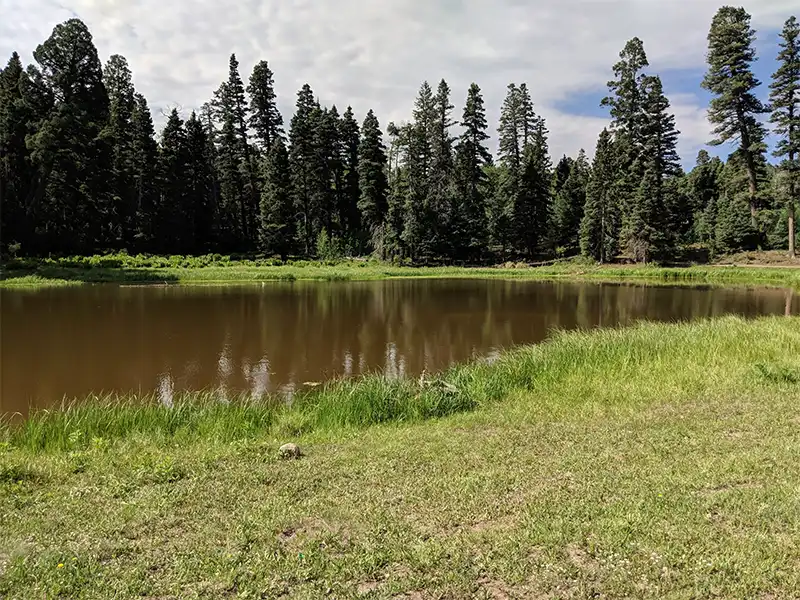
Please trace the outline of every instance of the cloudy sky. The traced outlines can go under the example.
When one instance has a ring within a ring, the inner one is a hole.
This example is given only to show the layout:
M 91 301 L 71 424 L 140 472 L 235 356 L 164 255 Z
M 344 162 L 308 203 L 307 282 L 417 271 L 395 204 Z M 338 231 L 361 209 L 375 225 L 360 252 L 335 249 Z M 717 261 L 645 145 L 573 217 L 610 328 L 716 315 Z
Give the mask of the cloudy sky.
M 721 0 L 336 0 L 91 0 L 0 0 L 0 53 L 6 56 L 16 49 L 26 61 L 58 22 L 77 15 L 90 27 L 103 62 L 112 53 L 124 54 L 132 67 L 136 89 L 146 95 L 158 122 L 162 112 L 175 106 L 187 113 L 207 100 L 227 74 L 228 55 L 236 52 L 245 82 L 256 60 L 267 59 L 274 72 L 281 109 L 287 123 L 292 113 L 296 91 L 307 81 L 324 105 L 352 106 L 359 120 L 372 107 L 383 124 L 408 118 L 419 84 L 426 79 L 434 85 L 443 77 L 449 82 L 459 117 L 468 85 L 475 80 L 483 90 L 493 131 L 508 82 L 528 82 L 538 112 L 548 118 L 552 155 L 574 154 L 583 146 L 591 156 L 597 134 L 607 122 L 606 110 L 598 107 L 620 49 L 634 35 L 643 39 L 653 72 L 661 75 L 682 133 L 680 151 L 687 167 L 710 136 L 705 114 L 708 96 L 698 87 L 703 74 L 708 26 Z M 800 13 L 799 0 L 750 0 L 747 6 L 758 34 L 759 61 L 755 69 L 766 85 L 775 64 L 777 34 L 788 15 Z

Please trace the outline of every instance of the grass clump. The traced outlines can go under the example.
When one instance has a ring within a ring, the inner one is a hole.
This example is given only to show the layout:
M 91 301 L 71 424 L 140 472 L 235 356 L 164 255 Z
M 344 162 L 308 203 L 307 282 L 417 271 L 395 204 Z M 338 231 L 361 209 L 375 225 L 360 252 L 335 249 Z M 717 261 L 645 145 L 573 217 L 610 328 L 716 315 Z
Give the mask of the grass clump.
M 72 407 L 70 418 L 40 413 L 36 436 L 24 426 L 4 429 L 0 463 L 9 475 L 0 482 L 0 597 L 314 598 L 793 598 L 800 587 L 798 425 L 800 418 L 800 320 L 775 316 L 751 321 L 728 318 L 673 325 L 641 323 L 631 328 L 561 333 L 548 342 L 507 352 L 495 361 L 459 365 L 436 377 L 393 382 L 375 377 L 317 387 L 282 406 L 228 403 L 215 408 L 191 403 L 148 407 L 137 417 L 127 405 L 120 414 L 127 425 L 113 429 L 114 407 L 106 407 L 107 418 Z M 287 440 L 299 443 L 305 455 L 300 460 L 280 461 L 276 448 Z M 228 422 L 214 430 L 210 418 Z

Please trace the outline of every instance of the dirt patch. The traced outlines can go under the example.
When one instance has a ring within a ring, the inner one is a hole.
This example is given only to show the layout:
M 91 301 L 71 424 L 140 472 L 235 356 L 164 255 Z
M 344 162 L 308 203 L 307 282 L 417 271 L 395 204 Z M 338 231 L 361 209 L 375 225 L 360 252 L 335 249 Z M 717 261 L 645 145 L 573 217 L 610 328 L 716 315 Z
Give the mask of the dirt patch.
M 504 582 L 497 580 L 487 578 L 483 578 L 477 582 L 481 590 L 492 600 L 510 600 L 515 597 L 509 587 Z
M 304 520 L 285 528 L 278 533 L 276 537 L 281 543 L 290 544 L 300 544 L 306 541 L 332 534 L 339 538 L 342 543 L 349 543 L 350 539 L 350 535 L 344 527 L 340 526 L 335 526 L 322 519 L 316 519 Z
M 357 593 L 360 595 L 366 595 L 380 588 L 381 583 L 373 581 L 360 583 L 357 587 Z
M 571 562 L 582 571 L 589 573 L 595 573 L 598 571 L 599 567 L 597 560 L 576 544 L 569 544 L 566 549 L 567 554 Z
M 700 494 L 705 495 L 711 495 L 729 491 L 761 489 L 764 487 L 762 483 L 749 481 L 742 482 L 734 482 L 726 483 L 711 487 L 708 487 L 700 490 Z
M 720 265 L 741 266 L 766 267 L 800 267 L 800 258 L 792 258 L 788 256 L 788 251 L 782 250 L 776 250 L 772 251 L 757 251 L 743 252 L 722 257 L 714 263 Z

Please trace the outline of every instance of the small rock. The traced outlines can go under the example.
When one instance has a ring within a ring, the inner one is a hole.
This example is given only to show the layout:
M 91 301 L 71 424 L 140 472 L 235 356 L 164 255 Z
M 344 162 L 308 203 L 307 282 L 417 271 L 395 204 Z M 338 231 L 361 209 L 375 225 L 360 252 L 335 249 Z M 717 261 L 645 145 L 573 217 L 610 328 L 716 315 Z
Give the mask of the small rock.
M 287 443 L 279 447 L 279 454 L 282 459 L 298 459 L 302 454 L 299 446 L 293 443 Z

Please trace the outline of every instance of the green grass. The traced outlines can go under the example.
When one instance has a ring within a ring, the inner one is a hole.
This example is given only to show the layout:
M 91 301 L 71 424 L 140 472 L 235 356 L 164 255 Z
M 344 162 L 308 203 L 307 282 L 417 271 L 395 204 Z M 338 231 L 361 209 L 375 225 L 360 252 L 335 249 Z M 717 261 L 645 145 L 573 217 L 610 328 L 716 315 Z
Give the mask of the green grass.
M 236 260 L 219 255 L 191 256 L 156 256 L 118 254 L 114 255 L 48 259 L 15 259 L 4 264 L 0 276 L 0 287 L 59 285 L 66 281 L 93 283 L 141 283 L 220 284 L 257 282 L 275 280 L 291 281 L 304 280 L 338 281 L 420 277 L 425 278 L 457 277 L 462 278 L 549 279 L 560 278 L 617 281 L 623 280 L 659 283 L 756 284 L 800 288 L 800 268 L 769 268 L 722 266 L 697 266 L 685 268 L 666 268 L 647 266 L 599 265 L 579 259 L 566 260 L 547 266 L 512 268 L 502 267 L 418 267 L 398 266 L 374 261 L 354 260 L 331 263 L 312 261 L 290 261 L 285 264 L 273 259 L 248 259 Z
M 750 321 L 729 317 L 681 325 L 641 324 L 627 329 L 561 333 L 547 343 L 506 353 L 495 363 L 456 366 L 430 383 L 384 381 L 379 378 L 336 383 L 303 395 L 290 408 L 241 402 L 219 407 L 208 398 L 179 402 L 175 407 L 91 406 L 35 415 L 26 426 L 4 428 L 0 453 L 0 598 L 218 598 L 223 597 L 302 598 L 798 598 L 800 579 L 800 318 L 774 317 Z M 306 455 L 298 461 L 279 461 L 276 447 L 286 441 L 298 441 Z

